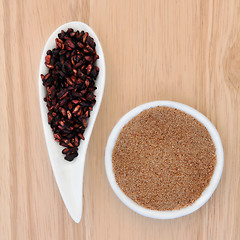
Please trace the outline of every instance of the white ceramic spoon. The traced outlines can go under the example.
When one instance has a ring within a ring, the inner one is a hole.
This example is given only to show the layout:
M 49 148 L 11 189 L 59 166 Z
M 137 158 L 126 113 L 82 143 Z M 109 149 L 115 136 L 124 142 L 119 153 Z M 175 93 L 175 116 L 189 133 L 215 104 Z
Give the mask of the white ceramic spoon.
M 54 31 L 48 40 L 44 48 L 40 62 L 39 75 L 39 98 L 43 125 L 46 143 L 54 175 L 61 195 L 70 215 L 75 222 L 79 223 L 82 215 L 82 195 L 84 168 L 85 158 L 90 138 L 92 131 L 100 106 L 104 90 L 105 80 L 105 66 L 104 55 L 99 41 L 93 30 L 87 25 L 81 22 L 70 22 L 61 26 Z M 99 56 L 99 58 L 96 63 L 100 70 L 96 82 L 96 86 L 97 88 L 95 92 L 96 98 L 96 102 L 90 114 L 87 127 L 84 134 L 85 140 L 80 142 L 80 145 L 78 149 L 78 157 L 71 162 L 66 161 L 62 153 L 63 147 L 58 144 L 54 139 L 52 130 L 48 122 L 47 114 L 48 110 L 43 99 L 46 95 L 46 89 L 42 84 L 40 74 L 46 74 L 48 70 L 44 63 L 47 50 L 52 49 L 56 47 L 55 40 L 58 36 L 57 36 L 62 30 L 66 30 L 72 27 L 74 31 L 78 30 L 88 32 L 91 37 L 93 37 L 96 44 L 96 51 Z

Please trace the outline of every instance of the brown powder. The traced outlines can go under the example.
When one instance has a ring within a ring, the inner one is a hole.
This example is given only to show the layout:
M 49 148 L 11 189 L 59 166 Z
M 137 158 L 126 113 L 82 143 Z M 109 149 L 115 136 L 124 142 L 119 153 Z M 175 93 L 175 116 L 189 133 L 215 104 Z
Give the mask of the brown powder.
M 216 163 L 216 150 L 210 135 L 207 130 L 201 123 L 191 116 L 179 110 L 167 107 L 156 107 L 144 111 L 138 115 L 125 125 L 120 133 L 113 150 L 112 157 L 113 167 L 116 181 L 125 194 L 135 202 L 144 207 L 155 210 L 168 210 L 179 209 L 191 204 L 197 200 L 208 185 L 213 174 Z

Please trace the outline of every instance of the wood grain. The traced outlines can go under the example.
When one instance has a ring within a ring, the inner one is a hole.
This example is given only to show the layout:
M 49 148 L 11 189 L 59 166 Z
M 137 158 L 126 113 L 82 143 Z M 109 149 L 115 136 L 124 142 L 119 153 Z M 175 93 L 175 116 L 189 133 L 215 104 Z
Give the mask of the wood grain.
M 130 0 L 98 0 L 69 1 L 57 0 L 0 0 L 0 70 L 1 74 L 0 95 L 0 151 L 1 155 L 0 168 L 0 239 L 94 239 L 124 240 L 131 239 L 212 239 L 240 239 L 240 90 L 240 2 L 236 0 L 223 1 L 219 0 L 188 0 L 184 1 L 152 0 L 146 1 Z M 178 219 L 164 221 L 145 218 L 129 210 L 114 194 L 107 181 L 104 166 L 104 151 L 107 139 L 111 130 L 120 117 L 135 106 L 152 100 L 173 100 L 192 106 L 207 116 L 217 128 L 221 136 L 225 153 L 225 165 L 221 181 L 216 191 L 208 203 L 195 213 Z M 100 40 L 105 54 L 107 75 L 104 97 L 89 146 L 86 163 L 84 181 L 84 204 L 83 217 L 79 225 L 72 221 L 63 203 L 55 182 L 47 152 L 41 123 L 38 96 L 38 70 L 41 52 L 49 35 L 60 25 L 71 20 L 79 20 L 87 23 L 94 29 Z

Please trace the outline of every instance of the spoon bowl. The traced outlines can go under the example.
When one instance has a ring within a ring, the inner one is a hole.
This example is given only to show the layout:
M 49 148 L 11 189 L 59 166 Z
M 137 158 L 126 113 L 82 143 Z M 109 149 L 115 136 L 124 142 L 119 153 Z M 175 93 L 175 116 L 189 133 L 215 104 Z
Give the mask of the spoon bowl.
M 103 51 L 100 43 L 94 31 L 87 25 L 81 22 L 70 22 L 62 25 L 54 31 L 47 41 L 42 54 L 39 68 L 39 97 L 42 120 L 46 143 L 50 160 L 55 178 L 61 195 L 70 215 L 75 222 L 80 222 L 82 214 L 82 202 L 83 180 L 85 159 L 88 146 L 93 128 L 100 106 L 104 90 L 105 82 L 105 64 Z M 94 93 L 96 96 L 96 102 L 91 112 L 91 116 L 88 120 L 88 125 L 84 133 L 85 141 L 81 140 L 78 150 L 78 156 L 71 162 L 66 161 L 62 153 L 63 147 L 59 145 L 59 143 L 55 141 L 52 129 L 48 123 L 47 112 L 48 114 L 48 109 L 43 99 L 46 95 L 46 88 L 42 85 L 42 81 L 40 74 L 46 74 L 49 70 L 45 65 L 45 58 L 47 50 L 52 49 L 56 47 L 55 40 L 63 29 L 65 32 L 68 28 L 72 28 L 74 31 L 78 30 L 88 32 L 89 34 L 94 40 L 96 44 L 96 51 L 99 56 L 99 58 L 96 63 L 100 70 L 96 80 L 95 81 L 95 85 L 97 88 Z

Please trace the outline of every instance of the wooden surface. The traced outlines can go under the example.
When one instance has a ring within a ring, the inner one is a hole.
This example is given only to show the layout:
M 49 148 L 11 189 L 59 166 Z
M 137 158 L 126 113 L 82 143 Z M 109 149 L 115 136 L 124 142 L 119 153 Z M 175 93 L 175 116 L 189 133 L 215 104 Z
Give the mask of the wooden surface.
M 240 2 L 236 0 L 223 1 L 219 0 L 204 1 L 196 0 L 178 1 L 164 0 L 133 1 L 87 0 L 50 0 L 0 0 L 0 71 L 1 75 L 0 98 L 0 239 L 63 239 L 112 240 L 193 239 L 240 239 L 240 80 Z M 135 106 L 152 100 L 173 100 L 192 106 L 204 114 L 213 122 L 221 136 L 225 153 L 225 166 L 220 184 L 209 202 L 193 214 L 174 220 L 153 220 L 138 215 L 127 208 L 114 194 L 107 180 L 104 165 L 104 149 L 111 130 L 120 117 Z M 41 123 L 38 96 L 38 71 L 41 52 L 49 35 L 60 25 L 71 20 L 80 20 L 90 25 L 99 37 L 104 51 L 106 63 L 106 85 L 103 100 L 90 142 L 86 162 L 84 181 L 84 195 L 83 218 L 77 225 L 70 217 L 64 205 L 55 182 L 47 152 Z

